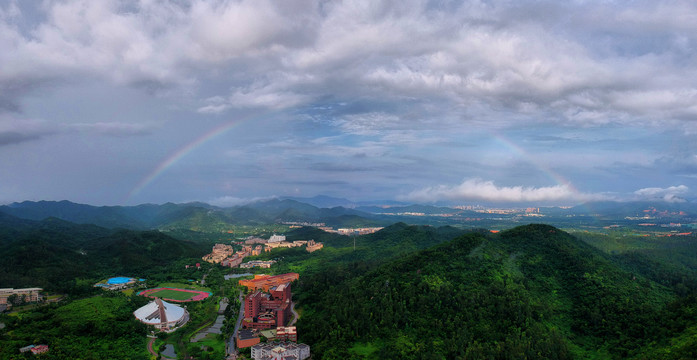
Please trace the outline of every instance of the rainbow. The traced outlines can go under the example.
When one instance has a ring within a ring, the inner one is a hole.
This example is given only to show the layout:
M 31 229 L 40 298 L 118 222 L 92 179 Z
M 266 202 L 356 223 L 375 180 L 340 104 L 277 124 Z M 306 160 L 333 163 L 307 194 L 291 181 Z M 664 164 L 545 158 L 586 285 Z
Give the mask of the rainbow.
M 501 134 L 489 133 L 493 139 L 510 151 L 514 153 L 518 156 L 524 159 L 546 175 L 558 185 L 567 187 L 571 192 L 582 197 L 583 193 L 576 188 L 569 180 L 550 168 L 517 144 Z M 593 210 L 587 202 L 578 202 L 580 206 L 586 209 L 591 218 L 597 221 L 596 216 L 593 215 Z
M 578 190 L 569 180 L 553 170 L 544 163 L 539 160 L 524 149 L 503 135 L 494 133 L 489 133 L 493 139 L 510 151 L 514 153 L 518 156 L 524 159 L 536 168 L 541 171 L 548 177 L 558 185 L 564 186 L 570 190 L 573 193 L 582 197 L 583 193 Z M 593 214 L 593 211 L 587 203 L 583 202 L 578 205 L 580 205 L 587 210 L 589 214 Z
M 156 179 L 169 168 L 190 153 L 200 146 L 214 138 L 228 131 L 238 125 L 242 123 L 244 119 L 241 120 L 226 122 L 210 130 L 173 152 L 162 161 L 135 186 L 128 194 L 126 201 L 128 201 L 139 193 Z
M 500 134 L 490 133 L 491 137 L 510 151 L 523 158 L 529 163 L 542 172 L 558 185 L 565 186 L 571 191 L 576 194 L 580 194 L 580 191 L 567 179 L 558 173 L 554 171 L 524 149 L 509 139 Z

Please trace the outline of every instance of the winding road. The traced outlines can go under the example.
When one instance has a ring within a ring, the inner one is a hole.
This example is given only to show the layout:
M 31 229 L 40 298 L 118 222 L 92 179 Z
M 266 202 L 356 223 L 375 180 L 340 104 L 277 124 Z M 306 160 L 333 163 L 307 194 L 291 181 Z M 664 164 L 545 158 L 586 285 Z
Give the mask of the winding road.
M 295 303 L 293 302 L 291 302 L 291 311 L 294 316 L 292 320 L 288 326 L 294 326 L 298 319 L 299 319 L 300 315 L 296 312 L 295 307 Z

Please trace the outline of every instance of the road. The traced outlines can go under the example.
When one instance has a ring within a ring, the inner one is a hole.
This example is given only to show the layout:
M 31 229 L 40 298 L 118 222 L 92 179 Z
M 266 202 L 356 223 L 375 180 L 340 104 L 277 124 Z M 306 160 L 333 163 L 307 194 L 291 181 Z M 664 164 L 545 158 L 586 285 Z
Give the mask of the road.
M 230 356 L 237 353 L 235 347 L 235 339 L 243 318 L 244 316 L 244 309 L 243 292 L 241 289 L 239 293 L 240 307 L 237 322 L 235 326 L 234 331 L 228 342 L 228 346 L 227 347 L 228 351 L 228 355 Z
M 291 312 L 292 312 L 294 316 L 293 319 L 288 326 L 294 326 L 296 322 L 299 318 L 300 317 L 298 313 L 296 312 L 295 307 L 295 303 L 293 302 L 291 302 Z

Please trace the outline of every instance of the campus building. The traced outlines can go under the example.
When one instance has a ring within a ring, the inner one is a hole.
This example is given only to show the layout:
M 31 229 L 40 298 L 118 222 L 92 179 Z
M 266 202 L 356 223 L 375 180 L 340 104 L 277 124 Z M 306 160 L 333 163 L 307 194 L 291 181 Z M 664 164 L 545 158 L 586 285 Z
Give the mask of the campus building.
M 298 344 L 286 342 L 281 343 L 262 343 L 252 346 L 251 351 L 252 360 L 273 360 L 277 359 L 288 360 L 303 360 L 310 357 L 310 347 L 305 344 Z
M 133 313 L 136 318 L 143 323 L 153 326 L 160 331 L 171 332 L 184 325 L 189 319 L 189 314 L 187 310 L 182 307 L 166 302 L 156 297 L 155 300 L 138 309 Z
M 44 289 L 40 288 L 26 288 L 20 289 L 6 288 L 2 288 L 0 291 L 0 305 L 10 306 L 13 304 L 9 304 L 9 296 L 16 295 L 19 300 L 24 303 L 34 302 L 38 302 L 41 298 L 39 293 Z
M 212 249 L 212 252 L 202 257 L 203 260 L 212 263 L 219 263 L 234 253 L 234 251 L 231 245 L 221 244 L 215 244 Z
M 244 318 L 242 322 L 243 327 L 257 329 L 268 329 L 283 326 L 290 320 L 291 314 L 291 298 L 290 283 L 286 283 L 277 286 L 271 287 L 268 293 L 257 290 L 247 295 L 245 299 L 245 309 Z
M 239 265 L 240 268 L 252 268 L 256 267 L 263 268 L 269 268 L 277 261 L 271 260 L 264 261 L 262 260 L 255 260 L 242 264 Z
M 286 236 L 282 235 L 276 235 L 274 234 L 269 238 L 268 243 L 282 242 L 286 240 Z
M 287 327 L 279 326 L 281 327 L 277 327 L 276 332 L 276 337 L 275 335 L 276 340 L 288 341 L 297 342 L 297 330 L 295 326 Z
M 241 256 L 237 254 L 234 255 L 225 259 L 220 262 L 221 265 L 227 267 L 235 267 L 239 266 L 242 262 L 245 256 Z
M 244 348 L 252 346 L 260 343 L 260 337 L 255 334 L 253 330 L 247 329 L 239 329 L 236 340 L 237 348 Z
M 319 242 L 315 242 L 314 240 L 310 240 L 307 242 L 307 246 L 306 250 L 311 253 L 312 252 L 319 250 L 323 248 L 323 243 Z
M 247 287 L 251 291 L 259 290 L 260 289 L 267 293 L 271 287 L 272 287 L 291 282 L 299 279 L 299 273 L 288 273 L 272 276 L 261 274 L 254 276 L 254 279 L 243 279 L 239 280 L 239 284 Z

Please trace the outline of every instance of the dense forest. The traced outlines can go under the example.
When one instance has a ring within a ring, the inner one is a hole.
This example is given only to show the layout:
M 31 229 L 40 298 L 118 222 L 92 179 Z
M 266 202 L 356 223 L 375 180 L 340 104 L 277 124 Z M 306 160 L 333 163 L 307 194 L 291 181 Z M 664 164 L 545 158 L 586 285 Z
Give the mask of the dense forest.
M 305 313 L 298 325 L 302 340 L 313 344 L 313 352 L 323 359 L 356 358 L 392 359 L 507 358 L 695 358 L 697 341 L 694 337 L 697 311 L 693 295 L 679 297 L 673 289 L 655 282 L 637 272 L 631 272 L 616 264 L 613 258 L 558 229 L 544 225 L 529 225 L 494 235 L 481 232 L 464 235 L 452 241 L 384 263 L 374 269 L 359 262 L 326 264 L 324 270 L 307 273 L 298 295 Z
M 4 259 L 0 263 L 0 283 L 4 287 L 41 287 L 48 291 L 76 295 L 85 294 L 91 291 L 94 282 L 107 277 L 121 275 L 148 277 L 166 271 L 171 263 L 188 259 L 199 258 L 211 248 L 208 244 L 179 240 L 157 231 L 112 230 L 92 225 L 80 225 L 53 218 L 40 221 L 25 220 L 2 214 L 0 218 L 0 256 Z

